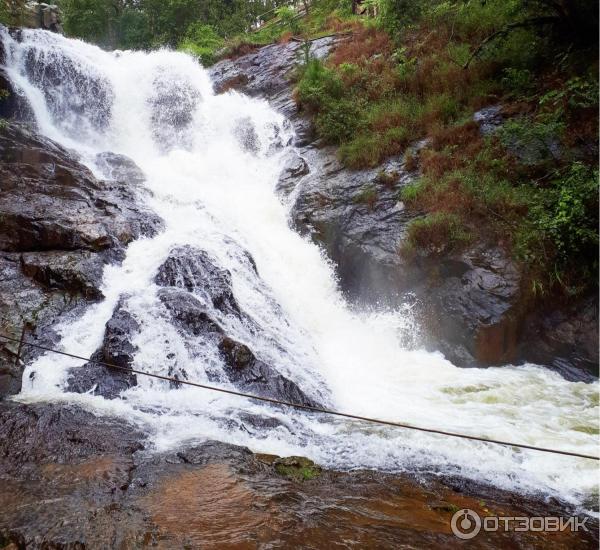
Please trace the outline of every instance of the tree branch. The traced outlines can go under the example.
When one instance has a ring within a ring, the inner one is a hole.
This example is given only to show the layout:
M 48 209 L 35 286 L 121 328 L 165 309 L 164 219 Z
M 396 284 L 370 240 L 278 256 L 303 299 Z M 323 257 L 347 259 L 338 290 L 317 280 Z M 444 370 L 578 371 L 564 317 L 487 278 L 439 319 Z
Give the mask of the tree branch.
M 540 25 L 554 24 L 559 22 L 559 18 L 554 16 L 547 16 L 543 17 L 536 17 L 513 23 L 507 25 L 503 28 L 493 33 L 484 39 L 476 48 L 464 64 L 462 69 L 467 69 L 474 58 L 478 56 L 485 46 L 496 39 L 507 35 L 512 31 L 518 28 L 523 28 Z

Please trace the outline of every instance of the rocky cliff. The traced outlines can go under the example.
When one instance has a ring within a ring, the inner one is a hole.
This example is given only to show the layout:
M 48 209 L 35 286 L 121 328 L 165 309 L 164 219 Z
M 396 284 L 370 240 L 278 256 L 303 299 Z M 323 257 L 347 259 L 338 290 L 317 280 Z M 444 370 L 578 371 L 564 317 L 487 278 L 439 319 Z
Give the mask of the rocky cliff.
M 500 246 L 479 244 L 459 254 L 405 257 L 400 253 L 408 224 L 418 213 L 408 211 L 399 198 L 401 189 L 418 176 L 418 166 L 406 165 L 405 156 L 390 159 L 377 168 L 364 170 L 349 170 L 338 162 L 335 148 L 322 146 L 314 137 L 309 117 L 298 110 L 293 98 L 294 64 L 300 62 L 301 43 L 293 41 L 285 44 L 273 44 L 235 59 L 222 61 L 210 69 L 217 92 L 232 89 L 267 99 L 291 120 L 296 130 L 296 152 L 290 155 L 278 186 L 282 199 L 291 202 L 291 221 L 297 229 L 321 245 L 336 265 L 341 288 L 351 301 L 388 308 L 410 303 L 422 329 L 422 337 L 417 344 L 441 351 L 458 366 L 483 366 L 532 361 L 549 366 L 571 380 L 589 380 L 598 375 L 598 303 L 596 295 L 580 298 L 576 303 L 551 306 L 531 302 L 520 266 Z M 473 114 L 483 134 L 495 131 L 502 122 L 501 110 L 495 106 Z M 312 42 L 311 56 L 325 58 L 338 41 L 352 39 L 329 37 Z M 427 143 L 417 143 L 412 149 L 424 147 Z

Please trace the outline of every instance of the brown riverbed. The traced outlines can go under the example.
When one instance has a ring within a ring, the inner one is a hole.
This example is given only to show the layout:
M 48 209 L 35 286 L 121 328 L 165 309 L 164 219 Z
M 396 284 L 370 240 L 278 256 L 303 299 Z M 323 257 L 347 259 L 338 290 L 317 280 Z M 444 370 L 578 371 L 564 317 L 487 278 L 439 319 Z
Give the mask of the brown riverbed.
M 570 514 L 562 503 L 522 496 L 458 480 L 417 479 L 413 476 L 367 471 L 345 472 L 323 471 L 303 460 L 282 461 L 271 455 L 255 455 L 246 449 L 217 442 L 206 442 L 159 455 L 143 448 L 145 436 L 120 421 L 100 419 L 77 408 L 54 405 L 0 405 L 0 548 L 163 548 L 242 549 L 265 548 L 458 548 L 468 544 L 472 548 L 598 548 L 597 532 L 527 533 L 512 531 L 480 534 L 470 541 L 461 541 L 452 534 L 450 523 L 455 511 L 468 507 L 480 515 L 525 516 Z

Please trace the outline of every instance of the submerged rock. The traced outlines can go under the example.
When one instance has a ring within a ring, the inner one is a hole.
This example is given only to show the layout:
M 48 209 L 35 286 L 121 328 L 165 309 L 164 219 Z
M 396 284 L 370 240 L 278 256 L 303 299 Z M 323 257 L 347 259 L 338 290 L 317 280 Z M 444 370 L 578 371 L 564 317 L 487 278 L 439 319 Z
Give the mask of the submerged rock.
M 327 548 L 349 539 L 358 547 L 396 548 L 401 547 L 445 549 L 457 545 L 449 525 L 454 512 L 467 507 L 482 516 L 571 516 L 575 512 L 565 504 L 511 493 L 463 480 L 424 475 L 419 481 L 410 475 L 368 471 L 337 472 L 323 469 L 307 458 L 254 455 L 247 448 L 215 441 L 194 443 L 162 453 L 145 448 L 145 435 L 122 419 L 98 417 L 77 407 L 52 404 L 1 403 L 0 416 L 0 544 L 9 547 L 46 548 L 138 548 L 152 546 L 176 549 L 193 548 L 261 547 L 266 541 L 279 547 Z M 469 546 L 484 549 L 503 547 L 546 548 L 549 543 L 549 533 L 498 530 L 473 538 Z M 598 548 L 597 520 L 587 517 L 587 530 L 560 532 L 560 542 L 567 548 Z

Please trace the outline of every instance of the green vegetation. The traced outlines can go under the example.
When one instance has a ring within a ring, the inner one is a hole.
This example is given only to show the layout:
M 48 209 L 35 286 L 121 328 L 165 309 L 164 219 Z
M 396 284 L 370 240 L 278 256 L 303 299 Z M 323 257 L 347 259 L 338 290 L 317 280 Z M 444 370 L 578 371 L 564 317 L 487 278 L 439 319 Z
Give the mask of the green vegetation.
M 276 459 L 273 463 L 276 473 L 283 476 L 298 482 L 308 481 L 316 478 L 320 476 L 322 472 L 322 468 L 308 458 L 292 456 L 293 457 L 280 458 Z
M 404 155 L 406 169 L 420 172 L 418 181 L 403 189 L 399 198 L 411 209 L 424 215 L 411 225 L 403 254 L 441 255 L 454 253 L 478 241 L 503 247 L 521 262 L 534 294 L 560 293 L 569 296 L 589 290 L 597 285 L 598 169 L 598 95 L 597 6 L 588 0 L 367 0 L 371 17 L 352 14 L 352 0 L 316 0 L 292 4 L 283 0 L 60 0 L 66 33 L 110 47 L 129 48 L 174 47 L 194 54 L 207 66 L 223 55 L 243 54 L 258 45 L 301 38 L 305 40 L 299 51 L 296 97 L 299 107 L 314 118 L 316 130 L 323 142 L 337 145 L 341 161 L 351 168 L 377 167 L 387 156 Z M 311 58 L 310 39 L 335 33 L 352 35 L 350 40 L 341 41 L 326 61 Z M 489 105 L 502 105 L 500 129 L 483 137 L 473 119 L 474 112 Z M 0 20 L 16 22 L 24 2 L 11 0 L 0 5 Z M 377 209 L 377 190 L 367 188 L 354 199 Z M 394 189 L 397 178 L 383 176 L 382 183 Z M 412 145 L 425 138 L 428 144 L 417 151 Z M 254 30 L 258 18 L 267 23 Z
M 223 48 L 225 38 L 239 35 L 251 30 L 252 26 L 260 16 L 266 13 L 272 18 L 277 10 L 288 3 L 282 0 L 72 0 L 57 0 L 62 12 L 64 27 L 67 34 L 110 48 L 133 49 L 146 49 L 164 46 L 183 49 L 197 55 L 206 63 L 214 61 L 216 52 Z
M 420 168 L 420 179 L 402 191 L 400 198 L 410 208 L 425 214 L 411 225 L 402 254 L 444 255 L 456 252 L 477 240 L 504 247 L 521 261 L 534 295 L 556 292 L 573 296 L 597 285 L 598 205 L 597 135 L 598 125 L 597 14 L 589 1 L 553 2 L 542 0 L 413 0 L 379 0 L 378 18 L 356 23 L 356 18 L 347 18 L 353 30 L 352 40 L 341 43 L 326 62 L 311 60 L 302 67 L 296 91 L 299 106 L 314 117 L 317 132 L 325 142 L 338 145 L 340 159 L 350 168 L 376 167 L 388 156 L 405 154 L 406 169 Z M 501 103 L 503 123 L 499 130 L 483 137 L 471 117 L 479 108 Z M 408 147 L 424 137 L 429 144 L 418 153 L 407 151 Z
M 445 212 L 435 212 L 425 217 L 417 219 L 409 225 L 406 243 L 402 251 L 403 254 L 409 256 L 415 253 L 416 249 L 426 252 L 431 255 L 441 255 L 459 250 L 472 241 L 472 236 L 466 229 L 460 217 L 456 214 Z
M 212 26 L 198 23 L 194 23 L 188 27 L 185 37 L 182 41 L 179 46 L 181 50 L 196 56 L 200 59 L 203 65 L 208 66 L 214 63 L 218 52 L 224 47 L 224 39 L 218 35 Z

